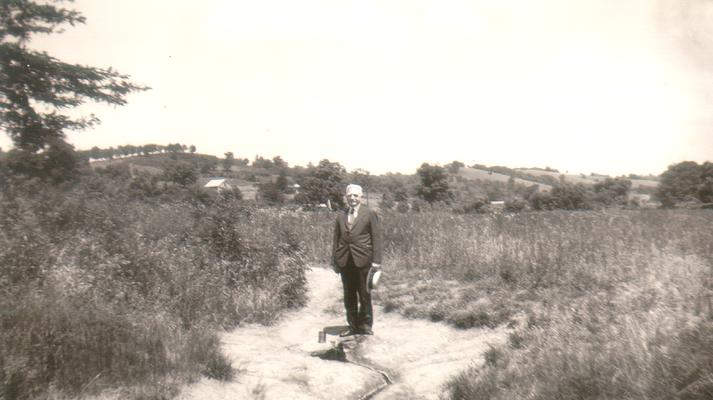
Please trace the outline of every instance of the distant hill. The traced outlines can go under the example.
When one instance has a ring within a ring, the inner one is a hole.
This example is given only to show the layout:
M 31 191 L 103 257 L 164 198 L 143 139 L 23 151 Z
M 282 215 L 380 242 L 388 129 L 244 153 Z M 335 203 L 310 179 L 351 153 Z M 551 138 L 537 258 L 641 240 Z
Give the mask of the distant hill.
M 594 184 L 605 180 L 606 179 L 611 177 L 607 175 L 593 174 L 587 175 L 579 174 L 581 175 L 571 174 L 562 174 L 557 172 L 547 171 L 536 169 L 518 169 L 518 171 L 522 171 L 528 174 L 539 176 L 550 176 L 559 180 L 561 175 L 564 175 L 567 182 L 573 183 Z M 632 188 L 655 188 L 658 186 L 658 182 L 654 180 L 631 178 L 626 178 L 632 182 Z
M 136 166 L 149 167 L 154 168 L 150 170 L 160 171 L 167 163 L 175 161 L 187 161 L 210 162 L 219 163 L 220 159 L 215 156 L 196 153 L 158 153 L 160 154 L 139 155 L 101 160 L 91 161 L 91 165 L 95 167 L 102 167 L 113 164 L 126 163 L 130 163 Z
M 259 167 L 239 165 L 233 165 L 229 171 L 224 171 L 221 165 L 223 159 L 210 155 L 180 152 L 174 153 L 165 152 L 153 154 L 132 156 L 107 160 L 92 161 L 91 165 L 95 168 L 116 164 L 130 164 L 133 171 L 142 171 L 157 175 L 162 172 L 163 168 L 171 162 L 182 161 L 196 164 L 199 169 L 206 165 L 216 166 L 211 170 L 203 170 L 199 177 L 198 184 L 205 184 L 210 178 L 221 177 L 227 178 L 231 186 L 239 188 L 245 199 L 255 199 L 258 191 L 258 185 L 262 182 L 266 182 L 275 179 L 277 175 L 274 170 Z M 563 174 L 555 170 L 534 168 L 511 168 L 500 166 L 490 166 L 477 165 L 473 167 L 461 167 L 456 176 L 460 179 L 467 181 L 497 182 L 505 185 L 512 178 L 516 184 L 527 186 L 537 185 L 539 191 L 546 192 L 559 182 L 563 175 L 566 182 L 577 184 L 592 185 L 611 177 L 606 175 L 596 174 Z M 652 193 L 658 185 L 657 181 L 650 179 L 626 178 L 631 180 L 633 192 L 644 193 Z M 382 185 L 376 185 L 372 193 L 368 193 L 369 202 L 376 204 L 381 198 L 381 194 L 386 190 Z M 292 172 L 288 168 L 288 179 L 293 183 L 300 179 L 296 176 L 291 176 Z M 388 174 L 381 177 L 387 178 Z
M 526 168 L 510 169 L 503 167 L 495 167 L 491 170 L 487 169 L 467 167 L 459 168 L 458 175 L 465 179 L 502 182 L 506 183 L 512 175 L 516 183 L 529 186 L 534 184 L 539 185 L 541 191 L 549 191 L 553 185 L 560 181 L 562 175 L 566 182 L 578 184 L 592 185 L 611 177 L 606 175 L 594 174 L 589 175 L 577 174 L 564 174 L 554 171 L 532 168 Z M 653 189 L 658 186 L 658 182 L 654 180 L 644 179 L 636 179 L 626 178 L 632 182 L 632 189 Z
M 590 184 L 594 184 L 601 181 L 603 181 L 609 176 L 599 175 L 590 175 L 590 176 L 574 174 L 563 174 L 558 172 L 541 170 L 537 169 L 516 169 L 521 172 L 536 176 L 548 176 L 553 178 L 559 180 L 561 176 L 565 176 L 566 182 L 577 184 L 577 183 Z
M 507 183 L 512 176 L 487 170 L 468 167 L 464 167 L 459 169 L 458 175 L 466 179 L 472 180 L 493 181 Z M 539 185 L 539 191 L 549 191 L 552 187 L 547 184 L 515 177 L 514 179 L 515 183 L 529 186 L 534 185 Z
M 217 166 L 209 173 L 200 173 L 198 183 L 202 185 L 206 183 L 212 178 L 225 176 L 227 171 L 223 171 L 220 165 L 221 159 L 215 156 L 196 153 L 179 153 L 163 153 L 144 155 L 139 155 L 109 159 L 110 160 L 97 160 L 90 163 L 93 168 L 102 168 L 110 165 L 125 164 L 130 165 L 133 171 L 141 171 L 156 175 L 160 174 L 166 166 L 173 162 L 180 161 L 197 164 L 199 170 L 204 164 L 209 164 Z M 255 199 L 257 191 L 257 182 L 252 182 L 233 176 L 237 172 L 251 167 L 242 167 L 233 166 L 232 170 L 227 172 L 231 186 L 239 188 L 245 199 Z

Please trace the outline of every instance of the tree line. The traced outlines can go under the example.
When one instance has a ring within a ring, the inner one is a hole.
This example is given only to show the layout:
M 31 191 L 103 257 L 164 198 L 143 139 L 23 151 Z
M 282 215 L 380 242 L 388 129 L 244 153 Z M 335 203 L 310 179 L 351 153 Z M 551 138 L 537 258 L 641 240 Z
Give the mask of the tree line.
M 129 77 L 109 68 L 100 68 L 66 63 L 43 52 L 32 50 L 27 45 L 34 35 L 58 33 L 65 24 L 73 25 L 86 22 L 81 13 L 55 5 L 28 0 L 0 2 L 0 72 L 0 128 L 11 138 L 14 147 L 2 156 L 0 163 L 0 183 L 10 176 L 22 176 L 57 183 L 72 179 L 84 159 L 109 159 L 120 157 L 161 153 L 196 153 L 196 146 L 181 143 L 132 145 L 76 151 L 66 140 L 66 131 L 88 128 L 100 122 L 95 116 L 75 117 L 63 112 L 91 101 L 117 105 L 125 105 L 128 94 L 151 88 L 131 82 Z M 451 187 L 455 175 L 463 163 L 454 162 L 444 167 L 423 164 L 417 171 L 417 181 L 391 177 L 381 179 L 371 176 L 367 171 L 357 170 L 347 174 L 346 169 L 338 163 L 323 159 L 318 165 L 291 168 L 290 172 L 302 187 L 295 200 L 304 204 L 328 202 L 335 205 L 342 205 L 341 187 L 345 179 L 361 182 L 365 187 L 376 186 L 388 189 L 387 202 L 403 198 L 407 186 L 415 190 L 410 193 L 428 204 L 455 202 L 459 198 L 458 187 Z M 508 181 L 506 193 L 516 200 L 528 202 L 533 209 L 586 208 L 595 202 L 607 205 L 621 203 L 632 186 L 626 178 L 613 178 L 591 186 L 572 185 L 566 182 L 550 182 L 554 190 L 544 194 L 532 189 L 525 189 Z M 664 206 L 673 206 L 680 203 L 694 201 L 706 203 L 713 201 L 713 168 L 709 161 L 699 166 L 696 162 L 686 161 L 672 166 L 663 174 L 657 195 Z M 271 159 L 256 156 L 252 163 L 254 168 L 279 172 L 279 182 L 262 182 L 262 192 L 267 195 L 286 191 L 288 164 L 278 156 Z M 233 152 L 226 152 L 222 167 L 229 172 L 234 164 L 247 166 L 248 159 L 235 159 Z M 214 162 L 207 162 L 199 167 L 202 173 L 210 173 L 216 166 Z M 506 173 L 513 177 L 521 172 L 499 167 L 496 171 Z M 472 199 L 471 192 L 463 191 L 460 184 L 461 201 Z M 177 175 L 190 176 L 189 167 L 181 166 Z M 183 184 L 194 180 L 181 178 Z
M 121 145 L 116 147 L 100 148 L 95 146 L 88 150 L 80 150 L 76 153 L 81 157 L 96 160 L 110 160 L 115 158 L 124 157 L 165 153 L 185 153 L 187 150 L 190 154 L 194 154 L 197 150 L 195 145 L 188 145 L 177 143 L 170 143 L 166 145 L 155 144 L 133 145 Z
M 632 186 L 631 180 L 624 178 L 608 178 L 593 185 L 573 184 L 563 179 L 551 181 L 552 189 L 548 191 L 542 191 L 536 183 L 530 185 L 518 184 L 512 174 L 507 182 L 483 181 L 479 180 L 473 181 L 464 179 L 457 175 L 462 163 L 455 161 L 443 167 L 425 163 L 416 171 L 421 181 L 416 190 L 417 196 L 431 206 L 448 207 L 456 211 L 467 213 L 475 212 L 480 213 L 490 211 L 492 200 L 503 201 L 505 210 L 515 212 L 528 208 L 534 210 L 552 210 L 557 209 L 582 210 L 613 206 L 630 206 L 629 194 Z M 507 173 L 502 167 L 500 173 Z

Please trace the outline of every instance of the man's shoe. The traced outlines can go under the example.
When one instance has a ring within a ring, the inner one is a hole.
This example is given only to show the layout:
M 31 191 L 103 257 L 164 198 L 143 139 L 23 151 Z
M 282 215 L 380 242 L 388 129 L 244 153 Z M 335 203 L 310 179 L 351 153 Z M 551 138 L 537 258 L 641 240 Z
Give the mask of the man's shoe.
M 359 331 L 359 334 L 366 335 L 373 335 L 373 331 L 371 329 L 367 328 Z
M 352 336 L 356 334 L 356 332 L 350 328 L 350 329 L 344 331 L 339 334 L 339 337 L 343 337 Z

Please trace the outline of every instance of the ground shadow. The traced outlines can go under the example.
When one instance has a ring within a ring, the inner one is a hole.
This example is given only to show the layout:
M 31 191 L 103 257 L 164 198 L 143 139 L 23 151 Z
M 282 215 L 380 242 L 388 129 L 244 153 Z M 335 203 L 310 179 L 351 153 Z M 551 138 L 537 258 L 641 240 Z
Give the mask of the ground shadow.
M 330 348 L 326 350 L 313 352 L 312 351 L 311 356 L 326 360 L 344 362 L 348 362 L 344 347 L 342 343 L 338 343 L 337 345 Z

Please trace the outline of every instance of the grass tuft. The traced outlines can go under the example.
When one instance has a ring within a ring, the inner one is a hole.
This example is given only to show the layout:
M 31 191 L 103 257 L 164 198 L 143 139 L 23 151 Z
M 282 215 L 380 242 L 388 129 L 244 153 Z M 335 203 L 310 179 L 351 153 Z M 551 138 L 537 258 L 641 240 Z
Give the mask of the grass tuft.
M 202 373 L 209 378 L 224 381 L 231 381 L 234 377 L 236 371 L 234 370 L 230 361 L 223 353 L 218 351 L 211 355 Z

